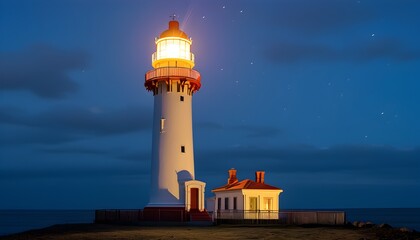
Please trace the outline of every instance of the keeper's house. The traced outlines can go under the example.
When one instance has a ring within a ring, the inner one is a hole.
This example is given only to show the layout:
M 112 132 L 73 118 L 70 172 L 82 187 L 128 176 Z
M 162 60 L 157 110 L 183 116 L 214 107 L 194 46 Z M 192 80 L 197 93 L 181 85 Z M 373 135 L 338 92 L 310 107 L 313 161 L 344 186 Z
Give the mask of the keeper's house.
M 240 181 L 237 178 L 235 169 L 230 169 L 228 181 L 226 185 L 214 189 L 211 191 L 215 194 L 214 205 L 214 212 L 217 214 L 215 218 L 234 219 L 240 218 L 245 219 L 278 219 L 279 205 L 279 199 L 280 193 L 284 191 L 279 188 L 269 185 L 264 182 L 265 171 L 257 171 L 255 174 L 255 181 L 248 179 Z

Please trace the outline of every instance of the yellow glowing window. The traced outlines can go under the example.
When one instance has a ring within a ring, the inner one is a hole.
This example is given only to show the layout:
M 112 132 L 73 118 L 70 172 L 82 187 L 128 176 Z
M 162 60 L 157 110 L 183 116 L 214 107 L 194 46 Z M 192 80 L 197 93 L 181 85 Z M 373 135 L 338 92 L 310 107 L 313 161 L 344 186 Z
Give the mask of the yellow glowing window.
M 257 198 L 255 197 L 250 197 L 249 200 L 249 210 L 256 210 L 258 209 L 257 204 Z
M 265 210 L 272 210 L 272 200 L 273 202 L 272 198 L 264 198 L 264 206 Z
M 165 122 L 166 119 L 162 117 L 160 123 L 160 133 L 163 133 L 164 132 Z
M 179 58 L 188 60 L 193 61 L 192 57 L 191 56 L 190 48 L 191 42 L 185 39 L 179 38 L 165 38 L 157 41 L 157 58 L 156 60 L 168 58 Z

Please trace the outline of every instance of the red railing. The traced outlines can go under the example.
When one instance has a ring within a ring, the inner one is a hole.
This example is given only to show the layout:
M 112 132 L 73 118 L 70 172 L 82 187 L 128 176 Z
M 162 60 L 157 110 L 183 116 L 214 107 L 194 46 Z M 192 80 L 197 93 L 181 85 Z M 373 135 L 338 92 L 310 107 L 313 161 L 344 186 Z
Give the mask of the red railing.
M 95 210 L 95 223 L 132 223 L 146 221 L 155 221 L 160 222 L 164 221 L 181 222 L 189 221 L 187 211 L 179 209 L 156 209 L 150 209 L 146 210 L 140 209 L 135 210 L 123 209 L 115 209 L 99 210 Z
M 213 213 L 213 218 L 219 223 L 244 223 L 248 222 L 257 223 L 261 222 L 262 223 L 270 222 L 274 223 L 294 225 L 312 224 L 333 225 L 342 225 L 346 223 L 346 217 L 344 211 L 285 211 L 251 210 L 247 211 L 241 210 L 220 210 Z
M 145 75 L 145 80 L 148 81 L 153 80 L 157 78 L 172 77 L 176 77 L 185 78 L 193 80 L 200 80 L 200 74 L 198 71 L 191 69 L 187 68 L 173 67 L 167 67 L 163 68 L 159 68 L 148 71 Z
M 342 211 L 266 211 L 258 210 L 254 211 L 232 210 L 223 210 L 211 213 L 213 220 L 216 224 L 242 224 L 246 223 L 259 224 L 301 225 L 308 224 L 335 225 L 342 225 L 346 223 L 346 214 Z M 95 210 L 95 223 L 134 223 L 151 221 L 154 222 L 181 222 L 190 221 L 191 212 L 189 213 L 183 209 L 150 209 L 124 210 L 115 209 L 101 210 Z

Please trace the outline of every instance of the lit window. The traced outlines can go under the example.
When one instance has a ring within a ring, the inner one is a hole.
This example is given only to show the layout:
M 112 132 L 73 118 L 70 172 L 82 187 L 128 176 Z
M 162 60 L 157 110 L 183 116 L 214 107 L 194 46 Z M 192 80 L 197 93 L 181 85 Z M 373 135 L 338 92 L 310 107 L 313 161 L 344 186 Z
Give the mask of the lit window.
M 164 128 L 165 122 L 166 119 L 162 117 L 160 121 L 160 133 L 163 133 L 164 132 Z
M 257 197 L 250 197 L 249 200 L 249 210 L 256 211 L 254 210 L 258 210 L 257 203 Z
M 191 44 L 188 40 L 180 38 L 171 38 L 167 39 L 164 39 L 157 42 L 157 60 L 167 58 L 179 58 L 189 60 L 193 60 L 191 59 L 190 48 L 190 44 Z
M 265 210 L 272 210 L 272 198 L 264 198 L 264 206 Z

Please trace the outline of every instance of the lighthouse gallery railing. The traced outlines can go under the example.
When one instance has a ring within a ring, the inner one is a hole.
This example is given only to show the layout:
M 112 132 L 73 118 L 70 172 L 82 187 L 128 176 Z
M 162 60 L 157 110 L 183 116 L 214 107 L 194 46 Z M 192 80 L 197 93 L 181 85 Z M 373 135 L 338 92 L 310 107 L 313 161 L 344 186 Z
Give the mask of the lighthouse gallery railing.
M 146 81 L 164 77 L 175 77 L 188 78 L 196 80 L 200 80 L 200 73 L 197 71 L 189 68 L 173 67 L 165 67 L 163 68 L 159 68 L 148 71 L 145 75 L 145 77 Z

